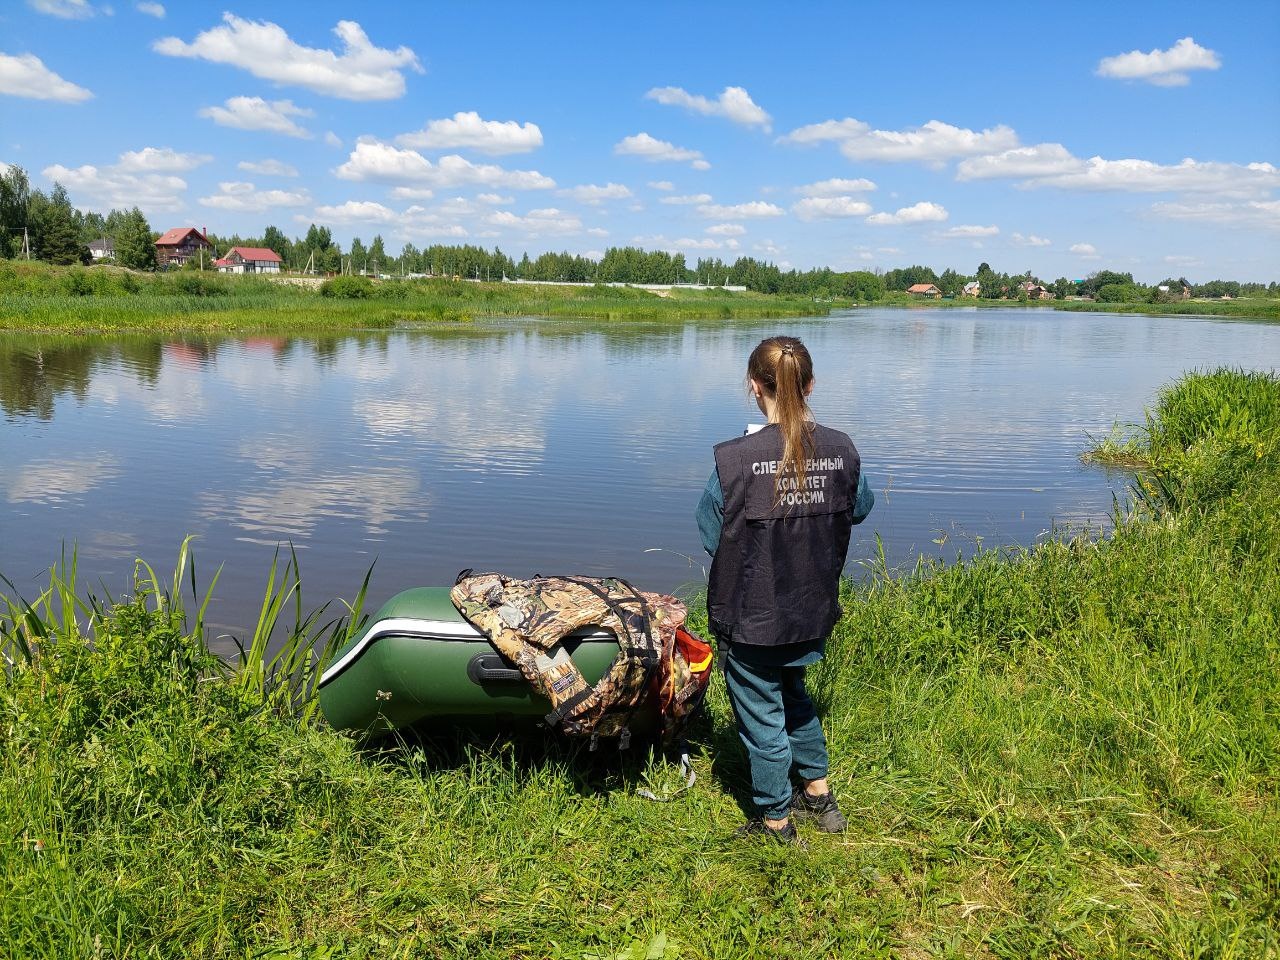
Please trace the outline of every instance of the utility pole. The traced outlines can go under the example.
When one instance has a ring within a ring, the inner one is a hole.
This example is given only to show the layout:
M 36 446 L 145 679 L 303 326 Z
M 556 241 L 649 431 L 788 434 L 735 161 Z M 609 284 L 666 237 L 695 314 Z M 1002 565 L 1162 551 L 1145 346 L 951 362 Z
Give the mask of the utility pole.
M 27 260 L 30 261 L 31 257 L 28 230 L 28 229 L 24 224 L 23 231 L 23 251 Z

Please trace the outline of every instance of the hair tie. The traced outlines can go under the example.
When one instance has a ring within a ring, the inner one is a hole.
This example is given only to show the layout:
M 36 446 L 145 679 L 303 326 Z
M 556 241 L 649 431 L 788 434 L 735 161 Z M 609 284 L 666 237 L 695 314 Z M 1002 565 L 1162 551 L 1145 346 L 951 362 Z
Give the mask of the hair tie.
M 792 356 L 794 352 L 794 348 L 792 344 L 786 343 L 781 346 L 781 353 L 787 356 Z

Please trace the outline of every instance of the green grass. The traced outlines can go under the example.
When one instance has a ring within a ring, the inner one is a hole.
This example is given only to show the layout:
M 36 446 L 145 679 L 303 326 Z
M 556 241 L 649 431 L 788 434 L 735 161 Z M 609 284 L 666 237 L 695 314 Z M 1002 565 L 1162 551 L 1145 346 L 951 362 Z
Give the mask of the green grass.
M 1164 303 L 1109 303 L 1070 301 L 1048 301 L 1044 304 L 1054 309 L 1072 312 L 1092 312 L 1135 313 L 1164 316 L 1199 315 L 1264 320 L 1280 320 L 1280 299 L 1264 297 L 1242 297 L 1229 300 L 1193 300 Z
M 901 306 L 939 308 L 1036 308 L 1069 312 L 1133 313 L 1158 316 L 1180 316 L 1189 315 L 1231 317 L 1260 320 L 1280 320 L 1280 299 L 1264 297 L 1245 297 L 1228 300 L 1194 300 L 1159 303 L 1138 302 L 1130 303 L 1110 303 L 1091 301 L 1060 301 L 1054 300 L 1021 302 L 1016 299 L 990 300 L 972 298 L 930 299 L 890 290 L 883 299 L 869 306 Z
M 328 627 L 298 605 L 296 566 L 270 578 L 260 629 L 290 632 L 278 670 L 258 673 L 269 645 L 251 642 L 238 680 L 206 652 L 190 557 L 167 584 L 144 569 L 133 597 L 81 602 L 69 560 L 30 610 L 13 600 L 0 620 L 0 643 L 13 664 L 0 687 L 0 942 L 21 957 L 985 957 L 1260 958 L 1280 952 L 1280 462 L 1277 378 L 1220 370 L 1183 379 L 1159 397 L 1143 438 L 1150 472 L 1171 494 L 1146 497 L 1104 540 L 1068 539 L 895 574 L 880 564 L 846 587 L 845 613 L 812 680 L 832 747 L 834 784 L 853 825 L 843 837 L 810 835 L 808 852 L 733 841 L 747 776 L 719 679 L 694 740 L 698 785 L 671 804 L 650 803 L 633 794 L 645 776 L 666 782 L 676 771 L 639 755 L 623 760 L 533 738 L 479 742 L 441 730 L 397 744 L 363 747 L 306 715 L 314 657 L 360 619 L 358 603 Z
M 366 285 L 370 293 L 354 298 L 322 296 L 316 289 L 294 286 L 262 278 L 180 272 L 145 276 L 111 268 L 56 268 L 40 264 L 0 263 L 0 329 L 36 333 L 93 333 L 135 331 L 270 332 L 376 329 L 409 325 L 459 324 L 476 318 L 544 316 L 606 320 L 762 319 L 827 314 L 831 306 L 807 298 L 741 293 L 675 290 L 665 297 L 629 288 L 522 285 L 444 280 L 383 281 Z

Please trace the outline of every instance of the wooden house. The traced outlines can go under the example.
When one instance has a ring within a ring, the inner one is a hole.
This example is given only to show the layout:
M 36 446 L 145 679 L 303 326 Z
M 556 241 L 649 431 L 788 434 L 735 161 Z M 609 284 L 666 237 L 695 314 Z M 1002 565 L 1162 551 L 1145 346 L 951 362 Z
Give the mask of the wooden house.
M 193 257 L 198 257 L 203 250 L 211 254 L 212 246 L 205 234 L 193 227 L 179 227 L 168 230 L 155 242 L 157 268 L 162 269 L 169 266 L 180 267 Z
M 220 272 L 231 273 L 279 273 L 282 268 L 282 258 L 270 248 L 248 247 L 237 246 L 230 249 L 224 257 L 215 261 L 215 266 Z
M 915 296 L 937 299 L 942 297 L 942 291 L 936 285 L 932 284 L 918 283 L 910 286 L 907 290 L 908 294 Z
M 981 286 L 977 280 L 965 283 L 960 296 L 976 298 L 980 296 Z

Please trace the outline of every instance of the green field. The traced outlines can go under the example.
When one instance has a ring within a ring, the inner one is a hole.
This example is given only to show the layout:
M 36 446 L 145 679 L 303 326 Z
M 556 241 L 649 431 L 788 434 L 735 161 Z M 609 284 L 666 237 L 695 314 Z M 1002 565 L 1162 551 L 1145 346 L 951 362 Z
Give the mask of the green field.
M 846 587 L 845 614 L 812 681 L 832 746 L 834 784 L 852 824 L 846 836 L 809 835 L 807 852 L 736 840 L 747 776 L 719 679 L 693 743 L 699 784 L 669 804 L 636 797 L 643 782 L 675 783 L 671 766 L 530 739 L 485 741 L 447 732 L 364 748 L 315 717 L 307 651 L 342 637 L 360 614 L 338 605 L 308 620 L 290 575 L 272 571 L 256 638 L 239 672 L 229 672 L 207 652 L 190 558 L 168 582 L 142 568 L 134 596 L 84 601 L 69 558 L 31 606 L 0 601 L 0 646 L 10 665 L 0 686 L 0 941 L 12 957 L 664 957 L 1009 957 L 1259 958 L 1280 954 L 1280 390 L 1277 377 L 1225 371 L 1191 376 L 1163 393 L 1132 448 L 1145 467 L 1140 502 L 1105 539 L 1066 539 L 903 573 L 874 568 Z M 269 662 L 262 639 L 273 632 L 287 662 Z

